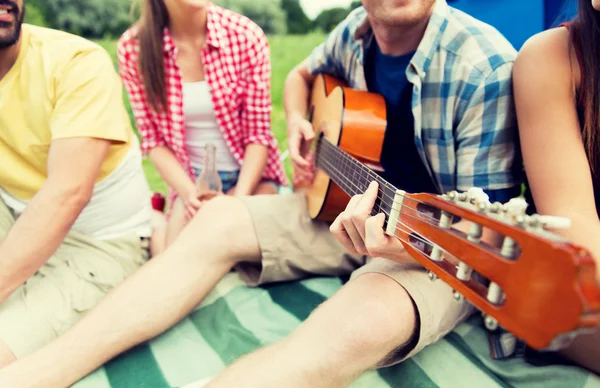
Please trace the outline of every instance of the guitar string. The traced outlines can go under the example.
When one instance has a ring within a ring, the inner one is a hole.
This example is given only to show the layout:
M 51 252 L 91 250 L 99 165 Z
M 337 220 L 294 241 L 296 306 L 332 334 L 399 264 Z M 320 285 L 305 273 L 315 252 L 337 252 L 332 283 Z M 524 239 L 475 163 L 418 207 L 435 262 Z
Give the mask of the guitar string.
M 400 220 L 399 219 L 397 225 L 400 225 L 400 227 L 395 227 L 395 231 L 400 231 L 409 234 L 414 238 L 419 241 L 432 247 L 436 245 L 418 234 L 415 229 Z M 373 209 L 384 214 L 389 218 L 390 214 L 384 209 L 380 205 L 376 205 Z M 401 209 L 400 213 L 407 216 L 418 220 L 422 220 L 421 217 L 417 217 L 402 211 Z M 435 224 L 425 221 L 424 222 L 435 227 L 440 230 L 447 232 L 448 230 L 440 227 Z M 417 210 L 407 206 L 408 210 L 419 211 Z M 352 181 L 348 180 L 349 183 L 358 188 Z M 416 235 L 412 235 L 412 233 L 417 233 Z M 437 221 L 437 219 L 430 217 L 431 218 Z M 347 179 L 346 177 L 341 179 Z M 332 166 L 332 168 L 336 168 Z M 413 246 L 412 244 L 409 245 Z
M 432 225 L 435 224 L 439 224 L 439 219 L 422 213 L 418 208 L 410 206 L 409 204 L 398 201 L 393 201 L 394 204 L 401 204 L 401 209 L 406 208 L 413 210 L 420 215 L 419 219 L 428 219 L 433 221 Z M 338 173 L 340 180 L 344 180 L 344 183 L 349 183 L 353 185 L 357 192 L 362 191 L 360 187 L 351 180 L 345 176 L 341 170 L 335 165 L 331 162 L 327 160 L 323 160 L 327 165 Z M 382 200 L 384 196 L 382 192 L 380 195 L 380 190 L 378 190 L 377 199 Z M 427 206 L 433 206 L 423 202 L 408 198 L 410 200 L 423 204 Z M 388 199 L 392 199 L 392 197 L 386 195 L 385 197 Z M 379 203 L 379 210 L 384 209 Z M 385 212 L 385 214 L 389 216 L 389 213 Z
M 378 190 L 377 199 L 383 201 L 384 198 L 391 200 L 392 204 L 400 204 L 402 208 L 407 207 L 414 210 L 422 215 L 422 218 L 428 218 L 436 223 L 439 223 L 439 219 L 426 215 L 419 211 L 419 209 L 412 207 L 407 203 L 398 201 L 395 200 L 395 196 L 396 190 L 395 188 L 391 190 L 394 196 L 389 196 L 385 190 L 391 187 L 387 186 L 382 187 L 381 183 L 378 182 L 380 187 L 384 190 Z M 435 206 L 431 205 L 419 200 L 409 197 L 405 197 L 410 201 L 430 207 L 436 208 Z M 330 163 L 329 161 L 328 165 L 334 168 L 339 175 L 340 175 L 340 179 L 347 179 L 343 173 L 345 171 L 341 171 L 337 168 L 335 168 L 335 164 Z M 352 184 L 356 188 L 357 193 L 364 193 L 365 189 L 360 188 L 357 184 Z M 368 184 L 362 180 L 363 176 L 361 174 L 360 179 L 361 183 L 366 185 L 364 186 L 368 186 Z M 340 167 L 345 170 L 345 167 L 354 167 L 351 165 L 343 164 L 345 165 Z M 327 149 L 325 151 L 326 156 L 331 156 Z M 377 175 L 377 179 L 384 179 L 378 176 Z M 383 184 L 386 185 L 385 179 Z M 326 158 L 323 162 L 327 162 Z M 362 171 L 370 171 L 365 169 Z M 338 154 L 334 154 L 334 156 Z
M 422 221 L 440 231 L 444 232 L 448 232 L 448 229 L 439 226 L 439 220 L 436 218 L 428 216 L 422 213 L 417 209 L 405 204 L 400 208 L 400 213 L 413 219 Z M 416 240 L 433 248 L 436 245 L 418 234 L 415 229 L 403 222 L 399 219 L 397 224 L 402 227 L 395 227 L 395 231 L 400 231 L 409 234 L 409 232 L 416 233 L 411 236 Z M 351 184 L 357 191 L 361 190 L 359 186 L 353 182 L 350 178 L 346 177 L 339 169 L 328 160 L 324 158 L 323 162 L 327 163 L 328 166 L 337 172 L 341 180 L 343 180 L 346 185 Z M 390 214 L 379 204 L 373 209 L 385 214 L 389 218 Z M 415 216 L 403 210 L 407 208 L 419 214 L 419 216 Z M 435 222 L 430 222 L 423 220 L 428 218 Z M 466 233 L 464 237 L 458 237 L 466 241 Z M 418 204 L 423 202 L 415 200 Z M 440 247 L 444 252 L 449 253 Z M 378 194 L 378 199 L 383 199 L 379 196 Z M 334 147 L 330 142 L 332 148 Z M 387 198 L 391 198 L 389 195 Z M 393 201 L 397 203 L 399 201 Z M 414 247 L 411 243 L 410 245 Z M 425 205 L 432 206 L 427 204 Z
M 361 183 L 366 183 L 368 182 L 362 182 L 363 177 L 362 174 L 364 171 L 368 176 L 363 178 L 377 181 L 380 187 L 384 186 L 383 194 L 395 204 L 400 202 L 395 201 L 396 188 L 380 176 L 365 166 L 350 155 L 336 146 L 327 139 L 322 137 L 319 141 L 321 145 L 325 145 L 325 155 L 331 156 L 333 152 L 333 157 L 338 159 L 343 158 L 342 163 L 344 163 L 344 167 L 357 167 L 361 169 L 361 174 L 359 177 L 361 179 Z M 409 199 L 419 204 L 430 206 L 433 206 L 421 201 L 410 197 Z M 388 195 L 388 189 L 392 195 Z
M 377 181 L 380 187 L 383 186 L 387 198 L 393 200 L 397 189 L 383 178 L 366 167 L 344 151 L 339 148 L 325 138 L 322 138 L 321 145 L 325 145 L 325 154 L 331 157 L 332 153 L 334 158 L 339 159 L 341 158 L 345 167 L 356 167 L 360 168 L 361 172 L 360 178 L 362 183 L 368 183 L 366 182 L 362 182 L 362 173 L 365 172 L 368 176 L 364 178 Z M 386 190 L 390 190 L 393 195 L 388 195 Z M 415 200 L 416 202 L 423 203 L 422 201 Z
M 353 185 L 357 192 L 364 192 L 364 190 L 352 181 L 347 178 L 339 168 L 331 162 L 327 160 L 322 160 L 322 163 L 326 163 L 328 167 L 329 167 L 339 174 L 339 179 L 345 182 L 340 184 L 343 184 L 349 182 Z M 401 209 L 404 208 L 412 209 L 413 210 L 421 215 L 420 219 L 424 218 L 432 220 L 435 224 L 439 223 L 439 219 L 422 213 L 418 208 L 410 206 L 408 203 L 404 203 L 399 201 L 393 201 L 394 204 L 401 204 Z M 385 195 L 379 189 L 376 197 L 382 202 L 384 198 L 391 199 L 392 197 Z M 433 206 L 420 201 L 415 200 L 411 198 L 408 198 L 409 200 L 429 206 L 433 207 Z M 378 208 L 383 209 L 380 203 Z M 331 180 L 335 182 L 335 178 Z M 389 213 L 384 213 L 389 216 Z
M 418 209 L 405 205 L 400 210 L 401 214 L 416 220 L 421 221 L 429 225 L 442 232 L 448 232 L 449 229 L 443 228 L 439 226 L 439 220 L 435 218 L 424 215 Z M 397 224 L 405 227 L 406 229 L 400 227 L 396 227 L 395 230 L 399 230 L 406 233 L 409 231 L 417 235 L 412 235 L 412 237 L 432 247 L 438 244 L 436 244 L 419 235 L 417 231 L 409 225 L 404 223 L 400 218 Z M 340 175 L 340 179 L 346 181 L 343 183 L 352 185 L 357 190 L 361 189 L 350 179 L 341 174 Z M 390 214 L 384 208 L 377 204 L 373 209 L 385 214 L 389 218 Z M 331 165 L 328 160 L 324 160 L 327 164 L 339 174 L 340 170 L 335 166 Z M 418 214 L 418 216 L 414 215 L 402 210 L 404 207 Z M 467 240 L 467 233 L 462 236 L 456 236 L 463 240 Z M 436 223 L 428 222 L 423 218 L 428 218 L 433 219 Z M 444 252 L 453 255 L 440 247 Z M 463 233 L 465 232 L 461 231 L 459 232 Z
M 408 204 L 397 201 L 392 202 L 401 204 L 400 213 L 418 221 L 422 221 L 440 231 L 447 233 L 448 229 L 439 226 L 439 219 L 424 214 L 417 208 L 409 206 Z M 338 168 L 325 158 L 322 161 L 327 163 L 331 168 L 337 172 L 341 180 L 354 186 L 355 190 L 358 191 L 365 190 L 362 189 L 350 179 Z M 382 211 L 388 217 L 391 215 L 379 204 L 375 206 L 374 210 Z M 413 233 L 417 233 L 413 228 L 402 222 L 399 218 L 398 223 L 406 227 L 411 229 Z M 351 161 L 355 163 L 349 166 L 346 164 L 340 167 L 354 167 L 357 163 L 360 167 L 360 163 L 352 159 Z M 406 208 L 413 211 L 419 216 L 415 216 L 404 211 L 402 211 Z M 409 199 L 427 206 L 434 206 L 410 198 Z M 328 144 L 337 151 L 338 149 L 329 142 Z M 381 200 L 384 199 L 379 194 L 379 189 L 377 198 Z M 465 240 L 467 236 L 466 232 L 464 237 L 458 237 Z M 428 244 L 431 246 L 437 245 L 430 242 Z M 428 222 L 426 219 L 433 220 L 433 222 Z M 349 154 L 347 158 L 352 158 Z M 389 199 L 392 197 L 388 196 L 386 197 Z M 332 154 L 328 153 L 329 157 Z M 334 156 L 340 153 L 335 153 Z M 461 231 L 459 232 L 463 233 L 465 232 Z
M 341 167 L 345 170 L 345 167 L 354 167 L 358 166 L 361 170 L 359 177 L 363 184 L 367 183 L 362 181 L 362 171 L 367 172 L 367 179 L 371 178 L 384 188 L 379 196 L 379 189 L 377 198 L 382 201 L 384 196 L 388 199 L 391 199 L 393 204 L 400 203 L 395 198 L 396 189 L 384 179 L 371 171 L 349 155 L 345 154 L 344 152 L 328 141 L 321 141 L 321 144 L 326 144 L 328 148 L 323 148 L 326 154 L 331 156 L 330 148 L 340 152 L 334 152 L 334 162 L 341 153 L 343 158 Z M 417 209 L 406 205 L 402 200 L 400 213 L 414 219 L 421 220 L 424 218 L 434 219 L 435 223 L 424 221 L 426 223 L 441 231 L 447 232 L 449 230 L 439 226 L 439 220 L 433 217 L 427 216 L 422 213 Z M 346 185 L 351 184 L 357 192 L 362 191 L 360 187 L 344 174 L 341 173 L 337 166 L 325 158 L 323 158 L 325 163 L 339 174 L 339 179 L 343 181 Z M 411 246 L 422 255 L 432 261 L 431 255 L 425 252 L 420 248 L 415 246 L 414 244 L 399 236 L 394 236 L 399 240 Z M 416 232 L 413 228 L 403 222 L 399 218 L 398 223 L 402 227 L 395 227 L 396 232 L 399 230 L 408 234 L 404 227 L 416 234 Z M 415 234 L 409 235 L 432 248 L 436 245 Z M 390 214 L 379 204 L 375 206 L 377 212 L 382 212 L 389 218 Z M 402 210 L 406 207 L 424 217 L 417 217 Z M 432 206 L 421 201 L 409 198 L 418 204 L 424 204 L 428 206 Z M 393 197 L 387 194 L 388 188 L 395 195 Z M 448 273 L 456 279 L 455 274 Z M 446 253 L 448 252 L 437 246 Z M 467 286 L 468 288 L 473 290 L 472 287 Z M 447 273 L 449 272 L 441 268 Z M 348 165 L 347 161 L 351 162 Z
M 410 237 L 414 238 L 416 241 L 411 242 L 402 237 L 395 234 L 393 237 L 409 245 L 423 256 L 431 261 L 436 262 L 429 253 L 425 252 L 425 247 L 421 248 L 422 247 L 415 246 L 415 242 L 420 242 L 432 248 L 437 245 L 440 250 L 449 255 L 455 258 L 460 262 L 462 262 L 457 256 L 447 251 L 438 245 L 420 236 L 413 228 L 399 220 L 397 225 L 401 225 L 399 227 L 395 227 L 395 231 L 400 231 L 406 233 L 410 239 Z M 448 232 L 448 230 L 433 224 L 429 223 L 427 224 L 434 226 L 435 228 L 444 232 Z M 456 273 L 452 274 L 445 269 L 438 266 L 440 268 L 446 273 L 456 279 Z M 457 265 L 442 257 L 442 261 L 445 261 L 457 269 Z M 414 219 L 418 219 L 418 218 L 405 212 L 405 215 Z M 389 215 L 384 209 L 383 213 L 389 217 Z M 475 291 L 471 286 L 467 285 L 468 288 Z M 348 181 L 356 187 L 353 182 L 348 179 Z M 480 281 L 476 282 L 483 285 Z M 464 240 L 466 238 L 458 237 Z M 413 257 L 417 262 L 419 260 Z M 408 210 L 414 210 L 413 208 Z
M 436 244 L 433 243 L 417 234 L 417 236 L 411 233 L 417 233 L 413 228 L 400 221 L 397 223 L 402 226 L 394 228 L 397 231 L 401 231 L 413 238 L 417 241 L 429 246 L 432 249 Z M 431 254 L 424 251 L 424 247 L 422 248 L 415 245 L 415 241 L 407 241 L 403 236 L 394 235 L 395 238 L 402 242 L 406 243 L 426 258 L 430 260 L 435 262 L 436 260 L 432 259 Z M 452 274 L 442 267 L 441 269 L 452 277 L 456 278 L 456 274 Z M 441 259 L 447 262 L 452 265 L 455 269 L 459 267 L 446 259 Z M 439 246 L 438 246 L 443 252 L 452 256 L 452 257 L 456 257 Z M 404 213 L 408 216 L 412 218 L 418 218 L 406 213 Z M 438 227 L 434 225 L 436 228 L 448 232 L 442 228 Z M 387 212 L 383 211 L 383 213 L 389 216 Z M 474 289 L 472 287 L 468 286 L 470 289 Z M 457 258 L 458 262 L 461 260 Z M 416 262 L 418 260 L 415 258 Z M 349 183 L 353 184 L 352 182 Z M 480 282 L 477 283 L 481 284 Z

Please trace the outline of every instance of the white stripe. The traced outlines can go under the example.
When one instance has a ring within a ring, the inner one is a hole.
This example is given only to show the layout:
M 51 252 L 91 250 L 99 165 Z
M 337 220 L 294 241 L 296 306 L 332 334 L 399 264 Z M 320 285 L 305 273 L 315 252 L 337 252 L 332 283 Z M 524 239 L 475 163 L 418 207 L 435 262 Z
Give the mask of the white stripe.
M 482 387 L 491 388 L 496 387 L 503 388 L 476 366 L 466 357 L 459 351 L 443 339 L 428 347 L 414 356 L 412 360 L 416 362 L 434 383 L 441 387 L 448 388 L 464 388 L 470 384 L 475 387 Z M 447 360 L 452 362 L 441 362 L 441 360 Z
M 223 370 L 225 366 L 221 359 L 204 338 L 188 317 L 171 330 L 150 342 L 150 347 L 163 375 L 171 387 L 177 387 L 199 379 L 205 379 L 213 376 L 214 372 Z
M 71 388 L 112 388 L 107 376 L 104 367 L 98 369 L 83 379 L 71 386 Z
M 197 310 L 213 303 L 220 298 L 224 297 L 230 292 L 236 288 L 246 286 L 246 283 L 240 278 L 238 273 L 232 272 L 226 275 L 217 285 L 211 292 L 196 309 Z

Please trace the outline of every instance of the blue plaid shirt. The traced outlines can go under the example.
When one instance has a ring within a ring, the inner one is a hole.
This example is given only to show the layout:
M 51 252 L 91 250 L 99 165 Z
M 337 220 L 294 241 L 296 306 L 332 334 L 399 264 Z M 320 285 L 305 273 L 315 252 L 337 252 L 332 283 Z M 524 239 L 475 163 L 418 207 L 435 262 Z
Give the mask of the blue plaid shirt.
M 443 193 L 453 190 L 465 191 L 472 187 L 483 188 L 490 196 L 490 200 L 504 202 L 519 194 L 522 180 L 522 168 L 518 146 L 516 119 L 512 97 L 511 73 L 517 50 L 494 28 L 448 6 L 445 0 L 438 0 L 422 40 L 407 69 L 407 78 L 413 86 L 412 107 L 414 118 L 415 145 L 439 192 Z M 374 37 L 368 22 L 366 10 L 359 6 L 312 52 L 308 62 L 311 74 L 326 73 L 346 81 L 354 89 L 367 90 L 364 68 L 365 55 Z

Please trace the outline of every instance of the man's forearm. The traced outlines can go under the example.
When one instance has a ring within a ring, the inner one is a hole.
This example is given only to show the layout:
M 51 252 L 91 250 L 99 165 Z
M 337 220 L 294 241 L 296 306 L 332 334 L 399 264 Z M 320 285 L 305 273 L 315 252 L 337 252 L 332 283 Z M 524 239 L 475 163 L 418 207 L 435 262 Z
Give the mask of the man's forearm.
M 311 82 L 302 73 L 302 64 L 290 72 L 285 81 L 283 101 L 284 109 L 288 120 L 295 115 L 299 115 L 304 116 L 308 110 L 308 102 L 310 91 Z
M 89 195 L 76 189 L 54 188 L 48 180 L 46 184 L 30 202 L 25 211 L 19 218 L 5 239 L 0 245 L 0 303 L 6 299 L 16 289 L 45 264 L 60 245 L 89 199 Z
M 235 190 L 235 195 L 242 196 L 251 195 L 260 181 L 267 163 L 268 153 L 268 148 L 261 144 L 249 144 L 246 148 L 243 165 L 241 169 L 239 178 Z

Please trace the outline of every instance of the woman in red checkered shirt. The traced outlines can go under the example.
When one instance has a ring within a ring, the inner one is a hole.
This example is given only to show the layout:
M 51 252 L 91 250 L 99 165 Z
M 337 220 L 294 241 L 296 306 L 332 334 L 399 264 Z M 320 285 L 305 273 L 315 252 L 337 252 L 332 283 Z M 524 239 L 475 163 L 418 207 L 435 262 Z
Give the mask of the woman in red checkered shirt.
M 166 233 L 166 244 L 170 243 L 202 204 L 197 195 L 195 181 L 203 168 L 205 144 L 216 145 L 216 166 L 223 183 L 223 192 L 232 195 L 276 194 L 280 186 L 288 184 L 276 141 L 271 131 L 270 60 L 269 44 L 262 30 L 248 18 L 217 6 L 206 0 L 143 0 L 141 20 L 121 37 L 118 47 L 120 73 L 129 96 L 139 132 L 142 137 L 142 151 L 149 155 L 161 176 L 170 186 L 170 198 L 173 208 Z M 153 253 L 163 250 L 159 241 L 165 240 L 155 234 Z

